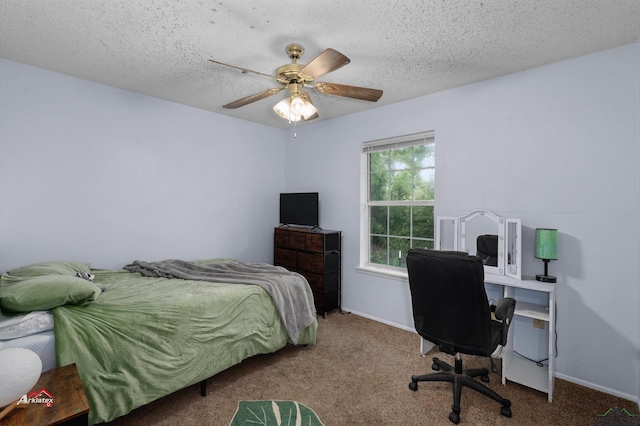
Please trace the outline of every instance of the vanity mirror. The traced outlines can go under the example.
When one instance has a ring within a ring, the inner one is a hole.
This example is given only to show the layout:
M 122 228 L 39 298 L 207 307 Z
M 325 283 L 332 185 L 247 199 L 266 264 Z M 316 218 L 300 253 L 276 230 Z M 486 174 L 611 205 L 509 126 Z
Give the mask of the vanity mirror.
M 483 259 L 485 273 L 510 276 L 521 280 L 521 224 L 520 219 L 506 219 L 486 210 L 474 210 L 461 217 L 437 217 L 436 242 L 435 248 L 439 250 L 459 250 L 478 256 Z

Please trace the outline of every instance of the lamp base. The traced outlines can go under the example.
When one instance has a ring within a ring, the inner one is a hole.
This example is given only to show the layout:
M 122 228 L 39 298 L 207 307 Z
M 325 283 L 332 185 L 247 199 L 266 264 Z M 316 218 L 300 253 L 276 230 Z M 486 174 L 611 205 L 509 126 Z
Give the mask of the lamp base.
M 536 275 L 536 280 L 543 282 L 556 283 L 556 277 L 554 276 L 543 275 L 539 274 L 540 275 Z

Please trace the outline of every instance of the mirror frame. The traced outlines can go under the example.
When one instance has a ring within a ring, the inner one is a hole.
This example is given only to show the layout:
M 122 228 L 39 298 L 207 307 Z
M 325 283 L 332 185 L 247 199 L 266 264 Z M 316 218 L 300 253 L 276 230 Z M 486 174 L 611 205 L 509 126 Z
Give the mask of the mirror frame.
M 505 242 L 505 249 L 507 256 L 505 259 L 506 264 L 505 275 L 510 276 L 519 280 L 521 279 L 522 262 L 521 249 L 522 242 L 521 219 L 507 218 L 505 231 L 506 235 Z
M 458 251 L 458 217 L 438 216 L 436 224 L 435 249 L 443 251 Z
M 504 275 L 505 267 L 504 259 L 505 223 L 504 218 L 498 216 L 491 212 L 484 210 L 475 210 L 459 218 L 460 223 L 459 228 L 459 246 L 460 250 L 470 254 L 475 247 L 477 251 L 475 238 L 471 241 L 467 241 L 467 224 L 471 222 L 475 219 L 485 218 L 492 222 L 491 227 L 495 226 L 496 232 L 498 239 L 498 247 L 497 262 L 496 266 L 484 265 L 485 273 Z M 475 235 L 476 238 L 481 234 Z
M 498 237 L 498 255 L 497 266 L 483 265 L 486 274 L 509 276 L 521 280 L 521 220 L 501 217 L 487 210 L 478 209 L 459 217 L 443 216 L 437 216 L 435 246 L 435 250 L 451 250 L 468 252 L 471 250 L 467 246 L 466 235 L 468 222 L 481 216 L 488 219 L 496 224 L 496 233 Z

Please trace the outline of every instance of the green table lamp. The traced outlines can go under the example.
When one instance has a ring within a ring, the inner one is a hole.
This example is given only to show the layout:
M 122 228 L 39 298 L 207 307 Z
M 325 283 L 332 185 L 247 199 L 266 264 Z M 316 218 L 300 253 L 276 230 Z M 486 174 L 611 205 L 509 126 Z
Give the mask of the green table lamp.
M 550 260 L 557 260 L 557 229 L 537 228 L 536 230 L 535 247 L 535 257 L 544 261 L 544 275 L 536 275 L 536 280 L 545 282 L 556 283 L 556 277 L 548 275 L 548 264 Z

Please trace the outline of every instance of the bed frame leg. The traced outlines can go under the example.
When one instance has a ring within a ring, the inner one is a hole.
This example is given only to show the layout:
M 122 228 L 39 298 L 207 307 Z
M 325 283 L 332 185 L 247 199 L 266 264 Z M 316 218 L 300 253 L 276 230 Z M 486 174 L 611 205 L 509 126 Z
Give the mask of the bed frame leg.
M 200 392 L 202 397 L 205 397 L 207 393 L 206 392 L 206 379 L 200 382 Z

